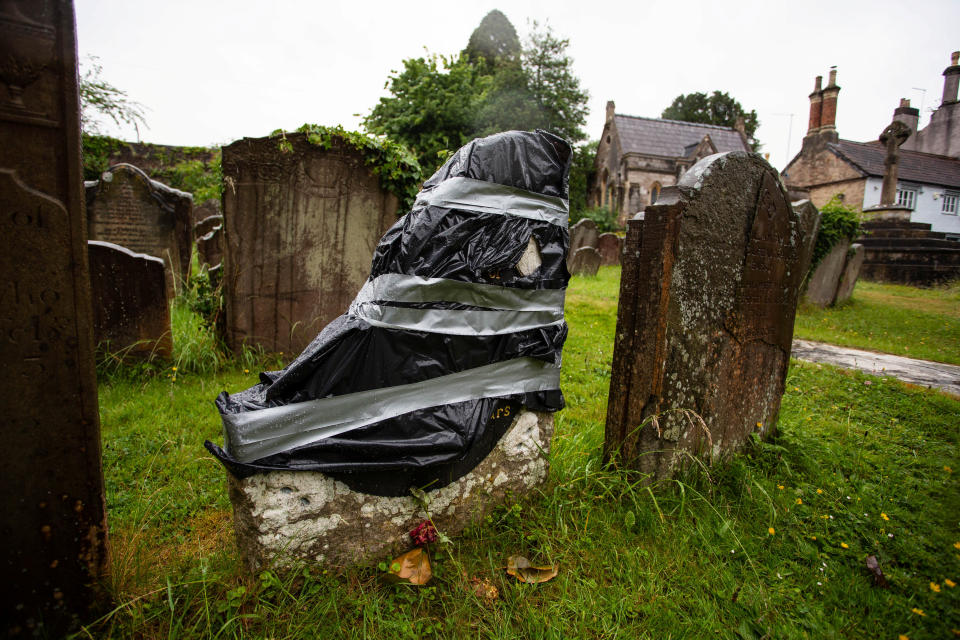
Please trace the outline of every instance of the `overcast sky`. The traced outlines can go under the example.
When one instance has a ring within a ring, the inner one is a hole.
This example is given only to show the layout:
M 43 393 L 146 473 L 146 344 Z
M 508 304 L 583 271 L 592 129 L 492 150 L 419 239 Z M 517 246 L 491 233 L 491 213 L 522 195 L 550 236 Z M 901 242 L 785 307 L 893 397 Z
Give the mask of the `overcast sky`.
M 960 49 L 960 0 L 866 1 L 675 1 L 583 2 L 524 0 L 507 2 L 383 2 L 167 0 L 149 3 L 124 0 L 76 0 L 79 54 L 99 56 L 105 79 L 145 106 L 148 128 L 140 133 L 144 141 L 176 145 L 224 144 L 245 136 L 258 138 L 277 128 L 293 129 L 306 122 L 359 128 L 360 117 L 377 103 L 391 70 L 400 69 L 402 60 L 429 52 L 451 54 L 460 51 L 485 14 L 496 7 L 505 13 L 523 40 L 530 20 L 548 21 L 556 34 L 568 38 L 575 71 L 590 95 L 587 131 L 592 140 L 602 133 L 606 100 L 615 100 L 618 113 L 656 118 L 679 93 L 726 91 L 759 116 L 758 137 L 772 164 L 780 170 L 798 150 L 807 125 L 809 100 L 816 75 L 827 76 L 830 65 L 838 66 L 838 130 L 842 138 L 861 141 L 876 139 L 903 97 L 922 110 L 921 128 L 939 103 L 950 52 Z M 106 133 L 135 140 L 133 129 L 106 127 Z

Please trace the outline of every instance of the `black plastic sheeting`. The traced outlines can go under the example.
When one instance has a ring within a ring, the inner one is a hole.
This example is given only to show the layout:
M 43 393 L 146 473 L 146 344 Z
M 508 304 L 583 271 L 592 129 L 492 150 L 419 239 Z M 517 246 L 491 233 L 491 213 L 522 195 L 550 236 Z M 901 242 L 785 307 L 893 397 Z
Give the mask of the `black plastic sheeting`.
M 273 470 L 311 470 L 325 472 L 353 489 L 377 495 L 406 495 L 413 486 L 435 490 L 465 475 L 493 449 L 521 407 L 554 413 L 565 405 L 561 391 L 555 390 L 457 403 L 415 411 L 249 463 L 242 463 L 208 440 L 204 446 L 237 478 Z M 281 371 L 260 373 L 260 383 L 237 394 L 220 393 L 215 404 L 223 415 L 411 383 L 519 357 L 533 357 L 559 365 L 567 330 L 565 323 L 513 333 L 494 335 L 452 335 L 376 327 L 348 313 L 331 322 L 294 361 Z M 517 216 L 414 205 L 414 210 L 397 221 L 379 242 L 373 258 L 370 278 L 392 273 L 530 289 L 565 289 L 569 279 L 565 258 L 570 241 L 566 227 Z M 422 186 L 425 193 L 451 177 L 467 177 L 566 199 L 571 147 L 561 138 L 540 130 L 533 132 L 507 132 L 472 141 L 456 153 Z M 541 251 L 542 265 L 530 275 L 522 276 L 515 267 L 532 236 Z M 441 303 L 420 303 L 435 308 L 463 307 Z

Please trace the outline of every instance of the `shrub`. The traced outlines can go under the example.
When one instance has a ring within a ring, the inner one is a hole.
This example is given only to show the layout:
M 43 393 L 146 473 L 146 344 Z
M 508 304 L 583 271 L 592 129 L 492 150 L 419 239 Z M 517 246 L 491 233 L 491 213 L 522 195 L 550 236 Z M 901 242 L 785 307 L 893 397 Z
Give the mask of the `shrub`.
M 846 240 L 852 241 L 858 237 L 860 233 L 859 212 L 855 209 L 843 204 L 838 196 L 834 196 L 829 202 L 820 209 L 821 216 L 819 228 L 813 252 L 811 270 L 815 268 L 834 246 L 840 242 Z
M 606 207 L 593 207 L 577 212 L 571 212 L 570 221 L 571 226 L 582 219 L 588 218 L 594 221 L 599 232 L 612 232 L 618 230 L 617 221 L 617 217 L 615 213 Z

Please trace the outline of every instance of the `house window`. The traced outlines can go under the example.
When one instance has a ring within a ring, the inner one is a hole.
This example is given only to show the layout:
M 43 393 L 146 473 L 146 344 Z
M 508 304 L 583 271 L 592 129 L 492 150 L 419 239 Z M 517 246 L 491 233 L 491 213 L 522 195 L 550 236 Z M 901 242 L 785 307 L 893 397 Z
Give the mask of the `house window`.
M 958 215 L 958 201 L 960 201 L 960 193 L 952 192 L 945 192 L 942 198 L 941 207 L 941 213 L 948 215 Z
M 916 190 L 912 189 L 898 189 L 897 194 L 897 205 L 903 207 L 913 210 L 916 204 Z

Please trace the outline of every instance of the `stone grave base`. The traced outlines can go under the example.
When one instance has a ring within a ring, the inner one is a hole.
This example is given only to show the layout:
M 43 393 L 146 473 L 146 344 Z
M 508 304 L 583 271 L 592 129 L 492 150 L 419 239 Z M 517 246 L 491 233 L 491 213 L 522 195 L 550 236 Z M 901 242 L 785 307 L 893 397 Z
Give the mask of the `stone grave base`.
M 248 568 L 255 571 L 270 565 L 275 567 L 306 562 L 332 567 L 368 564 L 393 557 L 412 547 L 408 533 L 429 516 L 415 497 L 380 497 L 357 492 L 320 472 L 294 472 L 282 471 L 255 475 L 240 481 L 228 474 L 229 491 L 234 510 L 236 537 L 240 552 Z M 436 528 L 447 535 L 455 535 L 512 495 L 523 495 L 546 480 L 548 469 L 547 459 L 554 427 L 552 414 L 522 411 L 494 449 L 468 474 L 443 488 L 427 493 L 429 510 Z

